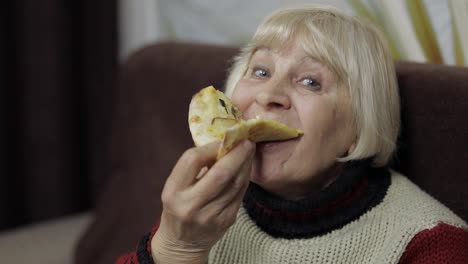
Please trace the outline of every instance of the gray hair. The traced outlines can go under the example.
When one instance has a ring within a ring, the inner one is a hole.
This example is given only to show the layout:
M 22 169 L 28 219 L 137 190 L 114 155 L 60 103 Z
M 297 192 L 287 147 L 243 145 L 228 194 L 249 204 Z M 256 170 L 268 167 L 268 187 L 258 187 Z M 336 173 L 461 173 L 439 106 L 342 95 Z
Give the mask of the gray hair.
M 382 166 L 388 163 L 396 149 L 396 143 L 400 126 L 400 114 L 399 97 L 393 60 L 383 34 L 373 25 L 359 18 L 348 15 L 332 7 L 314 5 L 297 8 L 281 9 L 268 16 L 259 26 L 251 41 L 243 47 L 239 55 L 234 58 L 234 63 L 227 80 L 225 91 L 227 95 L 231 96 L 238 82 L 244 76 L 253 53 L 260 48 L 279 48 L 293 41 L 298 41 L 309 55 L 330 69 L 337 77 L 338 81 L 348 89 L 351 98 L 353 115 L 353 122 L 357 136 L 355 148 L 344 157 L 338 158 L 339 162 L 373 157 L 373 166 Z

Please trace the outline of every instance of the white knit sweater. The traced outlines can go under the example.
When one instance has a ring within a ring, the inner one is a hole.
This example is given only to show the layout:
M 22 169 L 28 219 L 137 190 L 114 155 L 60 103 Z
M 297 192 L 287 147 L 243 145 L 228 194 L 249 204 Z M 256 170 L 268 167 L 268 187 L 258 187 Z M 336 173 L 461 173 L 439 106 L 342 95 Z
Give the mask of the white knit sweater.
M 261 230 L 249 216 L 244 208 L 239 211 L 238 218 L 236 222 L 210 252 L 209 263 L 224 264 L 231 264 L 235 263 L 252 264 L 267 263 L 272 264 L 283 263 L 398 263 L 409 242 L 416 234 L 425 229 L 429 229 L 442 222 L 457 227 L 467 227 L 466 223 L 458 217 L 447 208 L 424 192 L 402 175 L 392 171 L 391 184 L 383 201 L 357 219 L 338 229 L 321 236 L 305 239 L 293 239 L 275 238 Z

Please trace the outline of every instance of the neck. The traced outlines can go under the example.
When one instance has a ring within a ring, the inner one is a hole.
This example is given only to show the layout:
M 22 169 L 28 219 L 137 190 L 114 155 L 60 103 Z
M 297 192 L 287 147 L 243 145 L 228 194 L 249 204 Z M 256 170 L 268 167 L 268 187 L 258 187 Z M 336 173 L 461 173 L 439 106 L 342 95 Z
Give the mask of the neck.
M 272 186 L 268 186 L 260 183 L 255 183 L 258 185 L 264 190 L 281 198 L 282 199 L 292 201 L 297 201 L 319 194 L 334 182 L 335 182 L 342 173 L 345 167 L 346 163 L 335 163 L 332 167 L 321 173 L 311 178 L 310 182 L 303 182 L 299 184 L 295 182 L 288 186 L 283 183 L 278 183 Z
M 387 168 L 372 168 L 368 160 L 346 163 L 341 172 L 330 184 L 323 185 L 323 189 L 314 190 L 301 199 L 293 200 L 284 198 L 268 191 L 253 183 L 249 187 L 244 198 L 244 206 L 250 216 L 260 228 L 274 237 L 291 238 L 307 238 L 327 233 L 356 219 L 376 205 L 382 200 L 390 183 L 390 174 Z

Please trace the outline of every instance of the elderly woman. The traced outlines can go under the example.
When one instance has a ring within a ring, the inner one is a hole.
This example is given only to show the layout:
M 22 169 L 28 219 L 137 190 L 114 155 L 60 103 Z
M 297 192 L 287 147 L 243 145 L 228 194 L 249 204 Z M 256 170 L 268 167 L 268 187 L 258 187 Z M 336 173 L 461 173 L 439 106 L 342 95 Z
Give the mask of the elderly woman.
M 215 163 L 219 142 L 187 150 L 178 161 L 167 181 L 162 194 L 163 208 L 160 224 L 140 242 L 136 252 L 121 257 L 116 263 L 266 263 L 468 263 L 468 233 L 466 223 L 441 204 L 422 191 L 406 178 L 386 167 L 395 150 L 399 127 L 399 99 L 393 62 L 381 33 L 371 25 L 330 8 L 316 6 L 276 11 L 259 26 L 253 38 L 236 59 L 227 82 L 226 92 L 248 119 L 255 116 L 276 120 L 304 131 L 303 136 L 292 140 L 254 144 L 248 141 L 243 142 Z M 205 167 L 210 167 L 202 179 L 196 180 L 197 174 Z

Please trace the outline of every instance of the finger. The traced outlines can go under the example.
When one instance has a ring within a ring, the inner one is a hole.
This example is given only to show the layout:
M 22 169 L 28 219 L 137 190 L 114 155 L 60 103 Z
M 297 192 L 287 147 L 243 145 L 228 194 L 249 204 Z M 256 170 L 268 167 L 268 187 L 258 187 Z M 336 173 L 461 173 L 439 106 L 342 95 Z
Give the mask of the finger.
M 234 208 L 239 208 L 246 190 L 249 184 L 253 158 L 253 152 L 250 157 L 246 159 L 242 166 L 238 172 L 236 177 L 215 197 L 213 197 L 212 201 L 207 204 L 204 209 L 213 213 L 209 215 L 218 215 L 229 208 L 234 206 Z
M 192 148 L 184 152 L 184 153 L 178 161 L 174 167 L 167 181 L 174 183 L 178 188 L 185 188 L 190 185 L 194 183 L 196 178 L 200 173 L 204 167 L 210 167 L 216 160 L 217 151 L 221 142 L 214 142 L 198 147 Z
M 227 219 L 231 219 L 235 220 L 238 212 L 243 200 L 243 198 L 247 189 L 249 185 L 248 181 L 243 188 L 237 192 L 237 193 L 230 202 L 226 204 L 227 205 L 218 212 L 218 217 L 226 218 Z
M 244 181 L 250 175 L 239 175 L 239 172 L 244 164 L 248 159 L 252 159 L 253 151 L 254 153 L 255 145 L 251 142 L 247 140 L 237 146 L 221 159 L 214 164 L 198 183 L 193 186 L 193 192 L 199 194 L 199 196 L 194 196 L 200 198 L 207 202 L 218 196 L 219 194 L 223 192 L 226 187 L 233 182 L 236 177 L 243 177 Z M 240 187 L 233 186 L 229 186 L 238 190 Z
M 195 178 L 195 180 L 199 180 L 200 179 L 205 175 L 208 170 L 209 170 L 207 166 L 204 167 L 200 170 L 198 174 Z
M 241 206 L 243 198 L 247 189 L 249 185 L 250 180 L 247 180 L 242 187 L 235 192 L 229 192 L 234 195 L 229 195 L 229 200 L 223 196 L 222 198 L 223 202 L 210 203 L 206 207 L 202 209 L 203 214 L 217 220 L 220 225 L 223 226 L 228 227 L 235 223 L 239 209 Z M 248 169 L 250 175 L 250 170 L 251 166 L 246 166 L 246 169 Z

